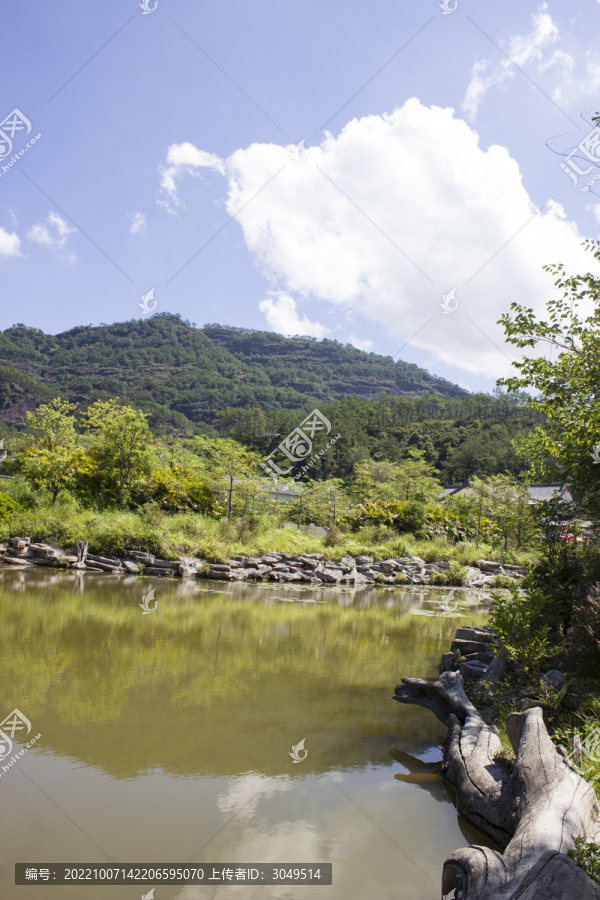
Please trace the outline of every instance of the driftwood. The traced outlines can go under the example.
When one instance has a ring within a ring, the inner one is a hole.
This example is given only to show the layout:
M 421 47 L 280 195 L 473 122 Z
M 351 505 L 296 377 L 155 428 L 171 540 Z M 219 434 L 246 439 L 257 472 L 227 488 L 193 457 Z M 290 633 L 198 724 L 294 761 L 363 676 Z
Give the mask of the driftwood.
M 600 810 L 593 787 L 577 775 L 568 764 L 566 750 L 556 747 L 548 736 L 540 707 L 509 715 L 507 722 L 507 732 L 516 757 L 513 772 L 493 759 L 502 745 L 492 726 L 488 725 L 465 694 L 462 677 L 458 672 L 445 671 L 433 682 L 404 677 L 396 689 L 394 700 L 427 707 L 449 728 L 441 777 L 456 790 L 458 811 L 472 826 L 501 848 L 504 853 L 481 846 L 471 846 L 454 852 L 443 864 L 442 894 L 460 900 L 594 900 L 600 900 L 600 887 L 565 855 L 574 845 L 573 838 L 579 836 L 588 841 L 597 841 L 600 834 Z

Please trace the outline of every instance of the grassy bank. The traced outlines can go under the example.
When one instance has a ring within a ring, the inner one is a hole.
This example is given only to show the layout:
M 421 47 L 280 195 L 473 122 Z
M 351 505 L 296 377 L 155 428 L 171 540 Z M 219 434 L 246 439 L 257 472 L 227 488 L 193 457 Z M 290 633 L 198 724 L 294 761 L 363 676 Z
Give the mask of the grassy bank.
M 439 560 L 455 560 L 462 565 L 473 564 L 481 558 L 526 565 L 534 559 L 531 552 L 502 552 L 500 548 L 468 542 L 454 543 L 441 538 L 426 540 L 413 538 L 410 534 L 401 536 L 392 530 L 377 526 L 365 526 L 354 534 L 332 529 L 325 535 L 316 534 L 307 529 L 282 524 L 266 515 L 253 522 L 218 520 L 195 513 L 167 514 L 154 507 L 135 511 L 106 510 L 102 512 L 80 508 L 75 503 L 58 501 L 53 508 L 49 503 L 7 513 L 0 519 L 0 541 L 15 536 L 30 536 L 32 540 L 50 542 L 66 548 L 78 540 L 88 540 L 92 552 L 118 554 L 128 549 L 146 550 L 163 558 L 171 558 L 178 555 L 190 555 L 221 563 L 234 554 L 260 555 L 271 551 L 295 553 L 321 552 L 331 557 L 366 555 L 380 558 L 416 555 L 428 562 Z

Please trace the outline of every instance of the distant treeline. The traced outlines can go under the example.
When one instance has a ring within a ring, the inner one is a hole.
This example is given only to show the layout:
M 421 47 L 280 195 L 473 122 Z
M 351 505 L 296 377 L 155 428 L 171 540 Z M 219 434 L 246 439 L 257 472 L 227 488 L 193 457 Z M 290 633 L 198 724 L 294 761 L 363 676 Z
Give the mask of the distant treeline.
M 442 481 L 456 483 L 475 475 L 483 477 L 506 472 L 516 476 L 527 468 L 527 462 L 512 446 L 513 441 L 531 430 L 543 417 L 526 408 L 524 395 L 512 398 L 474 395 L 460 398 L 423 398 L 412 400 L 405 398 L 390 397 L 377 401 L 352 398 L 331 404 L 322 404 L 317 407 L 332 423 L 332 432 L 343 436 L 311 469 L 311 479 L 321 479 L 334 476 L 346 479 L 350 477 L 357 462 L 363 459 L 401 461 L 413 451 L 420 451 L 426 461 L 435 466 Z M 268 454 L 297 426 L 311 409 L 307 406 L 304 411 L 264 410 L 256 403 L 252 408 L 226 410 L 219 414 L 216 424 L 221 435 L 233 438 L 261 453 Z

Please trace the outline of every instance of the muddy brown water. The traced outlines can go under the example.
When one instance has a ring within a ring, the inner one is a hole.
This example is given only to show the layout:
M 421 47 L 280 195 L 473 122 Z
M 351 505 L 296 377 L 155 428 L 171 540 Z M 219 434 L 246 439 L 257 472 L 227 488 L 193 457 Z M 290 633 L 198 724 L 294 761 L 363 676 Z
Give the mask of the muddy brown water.
M 403 675 L 432 678 L 458 624 L 485 622 L 486 608 L 478 595 L 456 592 L 453 604 L 439 605 L 445 593 L 377 588 L 338 590 L 126 577 L 6 569 L 0 575 L 0 720 L 17 708 L 31 724 L 31 734 L 15 733 L 11 755 L 0 761 L 0 898 L 138 899 L 155 887 L 155 900 L 214 898 L 354 900 L 438 900 L 443 859 L 456 848 L 481 839 L 458 819 L 450 793 L 437 777 L 444 728 L 428 711 L 392 702 L 393 689 Z M 178 885 L 14 886 L 14 863 L 118 865 L 126 862 L 199 866 L 210 863 L 333 863 L 333 885 Z M 148 614 L 139 605 L 153 588 Z M 15 757 L 39 733 L 35 745 Z

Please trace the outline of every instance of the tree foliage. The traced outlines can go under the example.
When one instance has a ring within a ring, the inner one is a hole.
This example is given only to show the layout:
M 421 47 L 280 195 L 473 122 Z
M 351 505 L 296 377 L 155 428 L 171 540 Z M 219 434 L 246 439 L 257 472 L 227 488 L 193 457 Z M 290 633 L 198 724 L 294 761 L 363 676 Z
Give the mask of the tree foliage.
M 555 284 L 563 293 L 547 302 L 547 318 L 539 319 L 532 309 L 516 303 L 511 303 L 511 313 L 503 315 L 499 321 L 504 327 L 507 341 L 520 348 L 533 348 L 536 352 L 513 363 L 519 374 L 499 381 L 511 391 L 526 388 L 536 391 L 529 404 L 544 415 L 545 419 L 522 442 L 523 449 L 530 461 L 530 478 L 537 481 L 556 481 L 570 479 L 576 483 L 581 501 L 592 515 L 600 517 L 600 480 L 597 464 L 600 459 L 600 404 L 598 400 L 598 387 L 600 383 L 600 278 L 590 272 L 583 275 L 567 275 L 562 264 L 543 267 L 555 277 Z M 587 239 L 583 244 L 596 261 L 600 261 L 600 243 Z
M 72 413 L 75 409 L 75 405 L 57 398 L 47 404 L 41 404 L 34 413 L 26 413 L 29 436 L 27 444 L 20 457 L 17 470 L 22 472 L 35 486 L 47 489 L 51 492 L 53 506 L 62 490 L 73 488 L 77 475 L 77 470 L 84 457 L 84 450 L 79 444 Z

